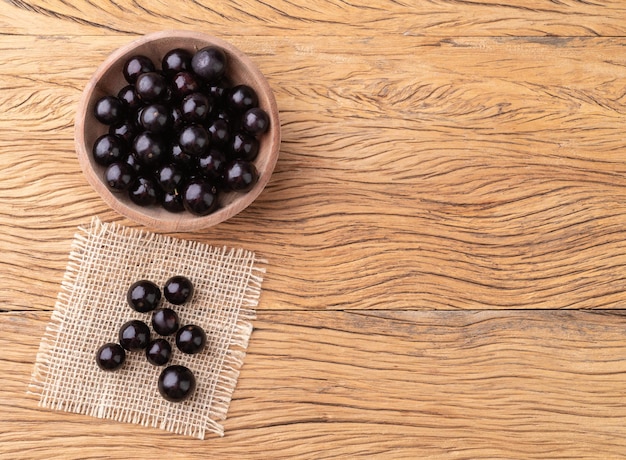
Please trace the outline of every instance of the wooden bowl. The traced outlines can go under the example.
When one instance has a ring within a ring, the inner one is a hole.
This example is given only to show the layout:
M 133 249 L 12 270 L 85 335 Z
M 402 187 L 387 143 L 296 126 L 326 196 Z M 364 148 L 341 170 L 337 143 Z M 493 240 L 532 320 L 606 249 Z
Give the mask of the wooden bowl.
M 146 35 L 115 51 L 100 65 L 86 86 L 78 106 L 75 122 L 75 147 L 81 167 L 90 184 L 110 207 L 131 220 L 157 231 L 166 232 L 185 232 L 207 228 L 224 221 L 240 212 L 252 203 L 268 183 L 278 157 L 280 142 L 280 128 L 277 105 L 271 88 L 263 75 L 252 61 L 242 52 L 226 41 L 202 33 L 186 31 L 162 31 Z M 134 54 L 148 55 L 158 67 L 164 54 L 173 48 L 183 48 L 193 52 L 209 45 L 219 46 L 226 54 L 228 61 L 228 75 L 233 84 L 247 84 L 256 90 L 259 100 L 259 106 L 267 112 L 270 118 L 270 129 L 261 136 L 259 153 L 254 163 L 259 173 L 259 180 L 251 190 L 245 193 L 230 192 L 219 194 L 220 208 L 207 216 L 196 216 L 186 211 L 172 214 L 159 206 L 141 207 L 132 202 L 126 193 L 111 193 L 104 181 L 104 167 L 94 162 L 92 154 L 93 143 L 99 136 L 108 132 L 108 126 L 99 123 L 94 117 L 94 105 L 102 96 L 115 95 L 127 84 L 122 73 L 124 62 Z

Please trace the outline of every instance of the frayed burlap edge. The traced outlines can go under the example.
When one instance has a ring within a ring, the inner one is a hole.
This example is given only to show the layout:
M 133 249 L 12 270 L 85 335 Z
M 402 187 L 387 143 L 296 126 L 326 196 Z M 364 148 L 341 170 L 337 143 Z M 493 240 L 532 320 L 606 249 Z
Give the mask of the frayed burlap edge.
M 98 238 L 109 232 L 127 238 L 136 238 L 170 243 L 184 241 L 184 245 L 196 246 L 204 244 L 190 240 L 178 240 L 172 237 L 127 227 L 114 223 L 103 223 L 95 216 L 87 227 L 79 226 L 72 243 L 68 261 L 51 317 L 40 343 L 27 393 L 40 397 L 38 406 L 49 409 L 70 412 L 157 428 L 192 437 L 204 439 L 207 431 L 224 436 L 224 428 L 220 422 L 225 420 L 245 357 L 248 344 L 253 328 L 252 322 L 256 317 L 256 309 L 260 297 L 266 261 L 250 253 L 253 260 L 250 274 L 227 353 L 224 358 L 211 403 L 211 419 L 207 427 L 190 427 L 179 421 L 158 420 L 149 414 L 140 414 L 127 409 L 121 411 L 117 408 L 87 407 L 76 401 L 56 401 L 46 398 L 43 391 L 50 371 L 50 352 L 56 341 L 59 331 L 65 321 L 69 298 L 76 285 L 76 278 L 85 254 L 85 249 L 92 239 Z M 241 255 L 242 249 L 230 249 L 224 246 L 222 252 Z

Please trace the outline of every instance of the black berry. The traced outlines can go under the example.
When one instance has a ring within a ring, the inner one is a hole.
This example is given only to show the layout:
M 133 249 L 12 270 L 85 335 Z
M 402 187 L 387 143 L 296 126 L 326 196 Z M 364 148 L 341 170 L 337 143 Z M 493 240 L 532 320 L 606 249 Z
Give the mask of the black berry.
M 125 113 L 125 106 L 119 99 L 113 96 L 105 96 L 97 101 L 94 110 L 94 114 L 97 120 L 104 124 L 109 125 L 118 123 L 123 121 Z
M 185 120 L 183 118 L 181 110 L 179 107 L 171 107 L 170 111 L 170 115 L 171 129 L 175 132 L 179 132 L 185 124 Z
M 178 72 L 190 70 L 191 68 L 191 64 L 192 54 L 185 49 L 177 48 L 171 50 L 165 54 L 162 60 L 162 69 L 165 74 L 174 74 Z
M 133 310 L 144 313 L 151 311 L 157 308 L 161 300 L 162 294 L 160 288 L 153 282 L 144 279 L 137 281 L 131 285 L 127 292 L 127 301 L 129 305 Z
M 147 103 L 150 103 L 162 101 L 166 99 L 168 95 L 168 87 L 167 82 L 164 76 L 157 72 L 148 72 L 139 75 L 136 82 L 136 90 L 137 94 L 141 100 Z
M 178 275 L 172 277 L 167 280 L 163 288 L 163 295 L 169 302 L 175 305 L 181 305 L 189 301 L 193 295 L 194 289 L 192 282 L 187 277 Z
M 149 131 L 144 131 L 135 137 L 133 145 L 135 154 L 137 159 L 142 165 L 152 167 L 159 166 L 166 157 L 168 149 L 167 144 L 161 136 Z
M 171 90 L 173 99 L 182 99 L 187 95 L 199 91 L 201 86 L 198 80 L 195 75 L 189 72 L 182 71 L 176 74 L 172 79 Z
M 216 187 L 207 181 L 200 179 L 195 179 L 188 184 L 184 191 L 183 198 L 184 208 L 193 214 L 201 216 L 210 214 L 212 212 L 217 209 L 218 203 Z
M 118 369 L 124 364 L 126 355 L 124 348 L 116 343 L 106 343 L 99 348 L 96 353 L 96 363 L 102 370 L 111 371 Z
M 213 46 L 208 46 L 197 51 L 194 55 L 191 62 L 192 68 L 195 73 L 203 79 L 209 81 L 216 81 L 222 78 L 226 72 L 227 60 L 225 53 L 220 48 Z
M 123 161 L 118 161 L 108 166 L 105 171 L 105 181 L 108 188 L 114 192 L 120 192 L 128 190 L 133 181 L 135 176 L 135 172 L 131 165 Z
M 236 160 L 229 163 L 226 168 L 224 175 L 224 180 L 226 185 L 230 190 L 238 192 L 245 192 L 250 190 L 258 180 L 258 173 L 253 163 L 241 160 Z
M 168 336 L 176 333 L 180 325 L 178 316 L 175 311 L 169 308 L 158 308 L 153 313 L 151 322 L 153 328 L 156 333 L 162 336 Z
M 222 79 L 223 80 L 214 84 L 210 84 L 207 88 L 207 94 L 211 96 L 217 100 L 221 100 L 226 93 L 226 89 L 230 87 L 230 84 Z
M 179 329 L 176 335 L 176 344 L 179 350 L 187 354 L 196 354 L 201 352 L 205 347 L 207 339 L 206 335 L 203 329 L 196 325 L 186 325 Z
M 142 166 L 138 161 L 134 153 L 129 153 L 126 157 L 124 161 L 133 169 L 136 174 L 140 173 L 142 168 Z
M 119 343 L 125 350 L 132 351 L 139 351 L 146 348 L 150 340 L 150 329 L 143 321 L 137 320 L 131 320 L 122 325 L 119 332 Z
M 93 157 L 96 163 L 106 166 L 112 163 L 120 160 L 125 156 L 127 149 L 126 145 L 123 139 L 117 135 L 105 134 L 97 138 L 94 143 L 92 151 Z
M 179 136 L 178 143 L 183 151 L 193 156 L 197 156 L 203 153 L 208 149 L 210 138 L 208 132 L 203 126 L 196 124 L 192 124 L 182 129 L 182 130 Z
M 154 63 L 147 57 L 143 55 L 137 55 L 128 59 L 125 64 L 123 68 L 123 74 L 128 83 L 135 83 L 139 75 L 148 72 L 153 72 L 155 69 Z
M 205 121 L 213 108 L 210 99 L 204 94 L 199 92 L 195 92 L 184 97 L 181 104 L 181 113 L 183 120 L 189 123 L 201 123 Z
M 186 367 L 179 365 L 174 365 L 166 368 L 161 372 L 158 381 L 158 389 L 163 398 L 171 402 L 180 402 L 190 397 L 196 389 L 196 380 L 194 375 L 191 370 Z
M 251 135 L 244 132 L 239 132 L 234 135 L 230 144 L 230 153 L 232 157 L 248 161 L 252 161 L 257 157 L 259 150 L 259 141 Z
M 171 125 L 171 112 L 168 108 L 161 104 L 152 104 L 143 108 L 140 115 L 139 120 L 143 129 L 156 133 L 162 133 L 169 129 Z
M 170 157 L 173 161 L 175 163 L 182 167 L 183 169 L 190 170 L 194 167 L 195 163 L 195 157 L 183 151 L 179 143 L 174 143 L 171 148 L 170 153 Z
M 226 144 L 230 137 L 230 131 L 228 123 L 226 120 L 217 118 L 208 125 L 207 130 L 210 136 L 211 145 L 222 146 Z
M 211 180 L 216 180 L 220 178 L 225 168 L 226 161 L 226 157 L 222 151 L 211 147 L 208 152 L 202 155 L 198 159 L 198 172 L 208 179 Z
M 267 131 L 269 127 L 269 118 L 266 112 L 260 108 L 256 107 L 250 109 L 244 113 L 241 125 L 242 129 L 255 136 L 261 135 Z
M 175 213 L 179 213 L 185 210 L 181 193 L 176 192 L 172 193 L 165 192 L 161 198 L 161 204 L 163 208 L 170 212 Z
M 173 193 L 177 191 L 181 185 L 184 178 L 184 172 L 182 168 L 174 163 L 162 166 L 158 169 L 156 177 L 157 178 L 157 182 L 163 191 L 169 193 Z
M 132 145 L 135 135 L 136 137 L 137 132 L 136 123 L 126 120 L 120 123 L 110 126 L 109 130 L 109 134 L 118 136 L 123 139 L 126 145 Z
M 148 361 L 152 364 L 156 366 L 162 366 L 168 363 L 170 359 L 172 350 L 170 343 L 167 340 L 158 338 L 152 341 L 147 345 L 146 350 L 146 357 Z
M 223 108 L 218 108 L 215 113 L 215 119 L 224 120 L 229 126 L 229 131 L 234 131 L 238 129 L 238 125 L 236 126 L 237 117 L 233 117 L 231 113 L 227 110 Z
M 226 99 L 227 108 L 232 111 L 242 113 L 250 109 L 258 106 L 258 97 L 254 89 L 247 85 L 237 85 L 229 90 Z
M 135 90 L 135 85 L 127 85 L 120 90 L 117 97 L 126 105 L 129 112 L 138 110 L 141 106 L 142 102 L 139 98 Z
M 142 207 L 151 206 L 157 203 L 159 200 L 160 195 L 157 187 L 153 180 L 148 177 L 140 176 L 130 185 L 128 192 L 129 197 L 132 202 Z

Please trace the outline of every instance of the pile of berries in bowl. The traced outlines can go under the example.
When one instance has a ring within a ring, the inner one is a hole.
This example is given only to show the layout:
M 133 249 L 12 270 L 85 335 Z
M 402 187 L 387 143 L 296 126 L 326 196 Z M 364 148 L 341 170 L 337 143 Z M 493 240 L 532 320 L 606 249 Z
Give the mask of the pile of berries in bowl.
M 225 220 L 240 212 L 255 200 L 268 182 L 276 162 L 280 143 L 280 128 L 275 98 L 265 78 L 249 58 L 228 42 L 197 32 L 167 31 L 147 35 L 114 52 L 98 69 L 85 89 L 76 115 L 75 134 L 76 149 L 81 166 L 89 182 L 112 208 L 134 221 L 160 231 L 191 231 L 209 227 Z

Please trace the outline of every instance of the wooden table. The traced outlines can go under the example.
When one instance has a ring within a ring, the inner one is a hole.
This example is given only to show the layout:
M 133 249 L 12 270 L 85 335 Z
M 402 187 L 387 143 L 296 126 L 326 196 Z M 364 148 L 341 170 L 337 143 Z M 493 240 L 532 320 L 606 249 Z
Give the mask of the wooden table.
M 292 1 L 168 2 L 21 0 L 1 4 L 0 179 L 0 458 L 5 459 L 133 458 L 458 458 L 624 458 L 626 453 L 626 221 L 626 3 L 533 0 L 500 2 Z M 35 398 L 26 393 L 38 345 L 54 305 L 76 228 L 96 215 L 104 221 L 136 226 L 108 209 L 82 176 L 73 148 L 73 117 L 82 89 L 99 63 L 113 50 L 144 33 L 169 28 L 199 30 L 227 39 L 252 57 L 274 88 L 281 115 L 283 141 L 275 174 L 256 203 L 233 219 L 208 230 L 178 237 L 254 250 L 269 262 L 250 347 L 225 424 L 226 435 L 201 441 L 149 428 L 40 409 Z

